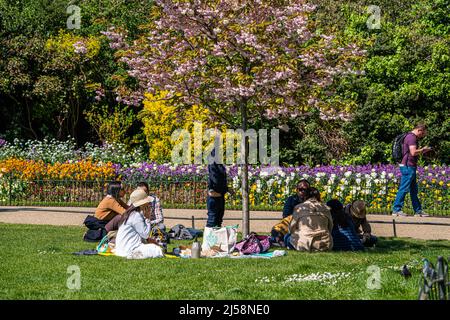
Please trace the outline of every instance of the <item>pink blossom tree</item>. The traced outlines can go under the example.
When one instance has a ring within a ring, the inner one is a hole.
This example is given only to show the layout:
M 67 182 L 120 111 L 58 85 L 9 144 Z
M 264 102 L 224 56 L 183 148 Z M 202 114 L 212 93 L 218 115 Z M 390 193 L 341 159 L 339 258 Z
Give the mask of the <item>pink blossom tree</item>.
M 327 104 L 323 98 L 326 91 L 329 97 L 335 77 L 357 72 L 354 65 L 365 55 L 356 45 L 339 45 L 334 37 L 315 32 L 313 23 L 309 17 L 316 7 L 301 0 L 294 1 L 272 0 L 213 0 L 209 1 L 191 0 L 156 0 L 146 34 L 132 43 L 127 43 L 126 33 L 111 29 L 104 33 L 110 40 L 111 48 L 118 50 L 116 56 L 127 65 L 129 75 L 137 80 L 138 88 L 118 87 L 116 100 L 131 105 L 139 105 L 147 92 L 167 91 L 168 95 L 164 99 L 170 100 L 171 104 L 181 108 L 193 105 L 201 105 L 209 109 L 214 116 L 233 128 L 239 127 L 245 131 L 253 120 L 263 118 L 272 119 L 298 116 L 309 112 L 311 108 L 317 108 L 328 117 L 345 117 L 349 110 Z M 248 141 L 244 141 L 245 156 L 242 171 L 242 193 L 243 215 L 242 229 L 245 237 L 249 232 L 248 155 Z

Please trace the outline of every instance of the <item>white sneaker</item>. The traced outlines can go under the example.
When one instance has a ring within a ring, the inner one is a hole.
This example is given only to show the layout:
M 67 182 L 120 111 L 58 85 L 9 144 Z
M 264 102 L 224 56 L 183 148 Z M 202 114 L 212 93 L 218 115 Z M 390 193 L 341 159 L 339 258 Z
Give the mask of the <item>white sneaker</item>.
M 414 214 L 415 217 L 429 217 L 431 216 L 422 210 L 419 211 Z
M 408 215 L 402 211 L 395 211 L 397 212 L 392 212 L 392 216 L 398 216 L 407 217 Z

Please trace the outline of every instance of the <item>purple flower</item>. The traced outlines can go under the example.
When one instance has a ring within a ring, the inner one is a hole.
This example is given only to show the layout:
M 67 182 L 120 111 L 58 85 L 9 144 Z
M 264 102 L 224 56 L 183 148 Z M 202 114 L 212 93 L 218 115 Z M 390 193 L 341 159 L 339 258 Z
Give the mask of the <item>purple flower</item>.
M 84 55 L 85 54 L 87 53 L 87 49 L 85 45 L 82 41 L 79 41 L 73 44 L 74 50 L 75 53 Z

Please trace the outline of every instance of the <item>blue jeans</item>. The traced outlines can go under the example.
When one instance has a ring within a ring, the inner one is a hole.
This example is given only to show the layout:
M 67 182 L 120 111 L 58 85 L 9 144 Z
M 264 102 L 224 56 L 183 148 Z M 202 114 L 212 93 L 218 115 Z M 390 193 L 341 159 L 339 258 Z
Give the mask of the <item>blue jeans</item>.
M 212 197 L 208 196 L 207 199 L 207 203 L 208 217 L 206 227 L 221 227 L 223 220 L 224 213 L 225 207 L 225 201 L 224 196 L 218 197 Z
M 287 249 L 290 249 L 295 250 L 295 248 L 291 243 L 290 241 L 291 237 L 291 233 L 289 233 L 284 236 L 284 242 Z
M 418 197 L 418 187 L 416 175 L 416 167 L 406 166 L 400 166 L 401 175 L 402 173 L 400 184 L 393 207 L 393 212 L 397 212 L 402 210 L 404 203 L 405 198 L 408 193 L 410 193 L 413 209 L 415 213 L 416 213 L 422 210 L 421 204 Z

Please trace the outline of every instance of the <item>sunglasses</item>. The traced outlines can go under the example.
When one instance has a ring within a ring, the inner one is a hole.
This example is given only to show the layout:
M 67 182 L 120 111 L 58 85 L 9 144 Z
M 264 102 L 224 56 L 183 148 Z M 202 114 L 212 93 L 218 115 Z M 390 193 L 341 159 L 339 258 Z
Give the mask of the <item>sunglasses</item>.
M 306 192 L 307 190 L 307 188 L 299 187 L 297 187 L 297 190 L 302 192 Z

